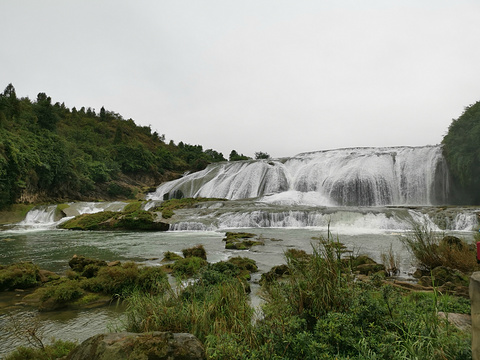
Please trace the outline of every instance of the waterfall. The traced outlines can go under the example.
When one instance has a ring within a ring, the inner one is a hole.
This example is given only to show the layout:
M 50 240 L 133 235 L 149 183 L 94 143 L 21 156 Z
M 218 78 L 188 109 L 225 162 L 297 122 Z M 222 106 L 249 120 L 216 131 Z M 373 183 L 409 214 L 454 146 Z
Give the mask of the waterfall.
M 205 211 L 200 215 L 189 213 L 171 225 L 170 231 L 202 231 L 235 228 L 305 228 L 312 227 L 329 228 L 344 231 L 356 231 L 369 233 L 382 232 L 401 232 L 411 230 L 414 223 L 421 224 L 434 231 L 440 232 L 447 231 L 464 231 L 471 232 L 478 226 L 476 210 L 459 208 L 443 211 L 430 207 L 420 207 L 413 209 L 400 207 L 390 208 L 371 207 L 367 208 L 337 207 L 313 208 L 296 208 L 289 210 L 284 210 L 273 207 L 263 208 L 252 203 L 251 207 L 246 205 L 242 211 L 227 208 L 216 210 L 212 208 L 210 213 Z
M 19 226 L 27 227 L 46 226 L 52 225 L 56 223 L 55 217 L 57 208 L 57 205 L 50 205 L 46 206 L 39 206 L 32 209 L 28 212 L 24 220 L 18 223 Z
M 240 199 L 258 198 L 267 203 L 288 205 L 298 204 L 320 206 L 373 206 L 396 205 L 434 205 L 447 203 L 448 197 L 448 173 L 441 146 L 419 147 L 361 148 L 330 150 L 300 154 L 294 157 L 274 160 L 255 160 L 212 164 L 202 171 L 187 175 L 177 180 L 165 183 L 158 187 L 156 191 L 146 197 L 150 200 L 161 200 L 186 197 L 213 197 L 233 200 Z
M 87 213 L 95 213 L 103 211 L 121 211 L 127 204 L 124 202 L 71 202 L 73 203 L 63 204 L 61 212 L 57 205 L 46 205 L 36 206 L 28 212 L 24 220 L 16 224 L 13 230 L 43 230 L 54 229 L 60 223 L 75 216 Z

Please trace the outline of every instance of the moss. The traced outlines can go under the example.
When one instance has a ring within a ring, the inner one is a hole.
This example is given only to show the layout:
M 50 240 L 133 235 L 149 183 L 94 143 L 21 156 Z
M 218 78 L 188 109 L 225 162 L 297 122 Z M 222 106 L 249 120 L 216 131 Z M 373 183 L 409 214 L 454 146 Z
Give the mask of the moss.
M 154 294 L 162 293 L 168 286 L 168 281 L 165 273 L 161 267 L 145 267 L 141 268 L 136 264 L 132 262 L 127 262 L 116 266 L 108 267 L 103 267 L 99 269 L 97 276 L 83 280 L 81 286 L 86 290 L 93 292 L 102 292 L 106 294 L 123 297 L 135 289 L 139 289 Z
M 35 205 L 30 204 L 26 205 L 27 204 L 16 204 L 10 206 L 7 208 L 0 211 L 0 225 L 16 223 L 24 220 L 27 214 Z
M 125 213 L 130 213 L 135 212 L 141 210 L 141 208 L 144 202 L 142 201 L 130 201 L 126 206 L 123 211 Z

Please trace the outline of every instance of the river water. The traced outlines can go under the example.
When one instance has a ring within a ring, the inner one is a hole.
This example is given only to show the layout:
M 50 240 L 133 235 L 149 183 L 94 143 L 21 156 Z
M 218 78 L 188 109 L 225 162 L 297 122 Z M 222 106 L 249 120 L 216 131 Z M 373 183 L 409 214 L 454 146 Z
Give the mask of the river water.
M 21 261 L 30 261 L 45 269 L 63 274 L 67 269 L 69 259 L 76 254 L 108 261 L 119 260 L 123 261 L 130 260 L 151 266 L 160 265 L 165 251 L 172 251 L 181 254 L 182 249 L 201 244 L 205 247 L 209 262 L 216 262 L 236 256 L 245 256 L 255 260 L 260 271 L 251 278 L 253 283 L 260 278 L 261 273 L 268 271 L 272 266 L 284 263 L 283 253 L 290 248 L 302 249 L 311 253 L 314 237 L 327 236 L 327 226 L 307 227 L 262 228 L 242 228 L 236 230 L 256 233 L 264 242 L 264 246 L 256 246 L 247 251 L 226 250 L 223 240 L 226 229 L 207 231 L 131 232 L 87 232 L 62 230 L 51 228 L 17 226 L 0 232 L 0 264 L 4 265 Z M 26 341 L 15 338 L 11 330 L 13 318 L 28 322 L 32 316 L 38 318 L 43 337 L 47 342 L 53 337 L 57 339 L 82 341 L 95 334 L 104 332 L 120 327 L 122 309 L 113 304 L 107 307 L 78 311 L 62 311 L 37 314 L 33 310 L 17 304 L 23 293 L 2 293 L 0 297 L 0 358 Z M 412 259 L 401 243 L 400 237 L 405 235 L 405 229 L 395 229 L 381 230 L 371 228 L 332 226 L 332 235 L 356 254 L 367 254 L 379 262 L 383 253 L 388 253 L 390 246 L 401 263 L 401 277 L 409 278 L 409 273 L 412 269 Z M 472 240 L 472 231 L 451 232 L 468 240 Z M 256 293 L 259 285 L 253 284 L 253 303 L 258 304 Z

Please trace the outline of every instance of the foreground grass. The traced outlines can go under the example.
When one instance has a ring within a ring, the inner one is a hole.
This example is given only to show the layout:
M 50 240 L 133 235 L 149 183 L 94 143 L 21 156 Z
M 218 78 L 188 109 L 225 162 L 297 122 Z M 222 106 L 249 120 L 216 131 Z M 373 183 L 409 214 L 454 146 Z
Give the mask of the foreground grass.
M 210 265 L 203 268 L 193 282 L 162 294 L 148 295 L 138 292 L 127 298 L 128 306 L 125 328 L 130 331 L 144 332 L 157 330 L 193 333 L 206 345 L 208 359 L 463 359 L 471 358 L 470 334 L 459 331 L 438 317 L 438 311 L 470 312 L 468 300 L 442 295 L 438 293 L 404 293 L 374 277 L 369 283 L 356 282 L 351 275 L 346 262 L 342 260 L 342 246 L 330 238 L 320 238 L 314 246 L 312 256 L 298 256 L 294 251 L 286 254 L 288 276 L 265 282 L 262 289 L 265 302 L 261 314 L 256 314 L 250 306 L 244 281 L 224 267 L 216 268 Z

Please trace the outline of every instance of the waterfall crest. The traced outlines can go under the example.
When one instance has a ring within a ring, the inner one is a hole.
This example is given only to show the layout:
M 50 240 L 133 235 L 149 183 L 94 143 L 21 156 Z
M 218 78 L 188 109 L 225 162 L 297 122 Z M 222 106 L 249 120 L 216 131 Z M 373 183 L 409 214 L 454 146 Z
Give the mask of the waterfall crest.
M 202 171 L 188 175 L 180 179 L 162 184 L 155 192 L 148 195 L 146 199 L 155 200 L 186 197 L 198 197 L 223 198 L 232 200 L 254 198 L 259 198 L 265 202 L 285 205 L 294 204 L 324 206 L 373 206 L 396 205 L 435 205 L 447 203 L 449 185 L 447 168 L 441 146 L 419 147 L 357 148 L 330 150 L 300 154 L 294 157 L 274 160 L 255 160 L 212 164 Z

